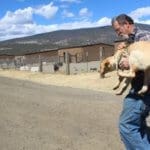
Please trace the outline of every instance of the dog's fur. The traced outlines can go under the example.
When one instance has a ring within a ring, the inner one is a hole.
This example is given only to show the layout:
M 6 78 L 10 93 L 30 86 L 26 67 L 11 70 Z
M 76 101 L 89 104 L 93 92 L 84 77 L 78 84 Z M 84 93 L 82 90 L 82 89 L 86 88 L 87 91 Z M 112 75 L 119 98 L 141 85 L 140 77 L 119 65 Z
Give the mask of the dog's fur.
M 105 77 L 104 76 L 106 72 L 105 70 L 107 70 L 107 73 L 110 68 L 110 66 L 112 66 L 116 65 L 117 70 L 119 77 L 119 81 L 115 87 L 113 88 L 116 89 L 120 86 L 120 84 L 123 80 L 125 77 L 126 83 L 124 84 L 124 88 L 126 89 L 125 87 L 129 85 L 130 79 L 135 77 L 137 71 L 139 70 L 143 70 L 144 72 L 144 84 L 142 88 L 138 93 L 138 94 L 142 94 L 146 92 L 148 88 L 148 85 L 150 85 L 150 81 L 149 77 L 150 73 L 150 57 L 149 59 L 150 53 L 150 41 L 140 41 L 129 45 L 125 48 L 123 48 L 120 50 L 116 51 L 116 53 L 110 58 L 106 58 L 107 62 L 107 63 L 103 60 L 100 65 L 100 69 L 103 68 L 100 72 L 101 76 L 101 77 Z M 121 58 L 124 53 L 128 54 L 129 60 L 129 68 L 130 66 L 129 72 L 126 72 L 118 70 L 118 65 Z M 122 92 L 121 93 L 122 95 Z
M 106 73 L 111 71 L 112 69 L 112 71 L 116 69 L 116 65 L 115 61 L 114 56 L 112 56 L 105 58 L 100 64 L 100 77 L 103 78 L 104 78 Z
M 116 70 L 118 71 L 118 65 L 119 61 L 117 60 L 117 56 L 119 60 L 119 57 L 121 57 L 120 54 L 121 56 L 120 52 L 117 51 L 117 55 L 115 52 L 116 55 L 111 56 L 106 58 L 103 60 L 102 61 L 100 64 L 100 76 L 101 78 L 105 78 L 105 74 L 108 72 Z M 116 91 L 116 95 L 120 95 L 123 94 L 123 93 L 127 88 L 130 82 L 130 78 L 126 78 L 119 76 L 118 77 L 118 81 L 114 87 L 113 86 L 113 90 L 115 90 L 119 88 L 122 82 L 123 82 L 122 88 L 117 92 Z

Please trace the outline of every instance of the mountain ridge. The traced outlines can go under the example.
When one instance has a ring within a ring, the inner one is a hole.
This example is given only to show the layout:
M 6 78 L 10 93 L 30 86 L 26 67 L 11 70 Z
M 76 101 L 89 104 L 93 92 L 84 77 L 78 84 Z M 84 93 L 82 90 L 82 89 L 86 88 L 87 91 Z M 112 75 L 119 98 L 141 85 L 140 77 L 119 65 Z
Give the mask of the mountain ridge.
M 114 41 L 118 39 L 116 34 L 111 26 L 105 26 L 101 27 L 89 28 L 85 28 L 70 30 L 62 30 L 44 33 L 34 35 L 30 36 L 12 39 L 7 40 L 3 41 L 0 41 L 0 54 L 15 55 L 21 55 L 31 53 L 33 53 L 46 50 L 47 49 L 51 50 L 64 48 L 69 47 L 73 47 L 87 45 L 101 43 L 110 44 L 111 46 L 114 42 Z M 135 24 L 141 29 L 150 31 L 150 25 L 140 24 Z

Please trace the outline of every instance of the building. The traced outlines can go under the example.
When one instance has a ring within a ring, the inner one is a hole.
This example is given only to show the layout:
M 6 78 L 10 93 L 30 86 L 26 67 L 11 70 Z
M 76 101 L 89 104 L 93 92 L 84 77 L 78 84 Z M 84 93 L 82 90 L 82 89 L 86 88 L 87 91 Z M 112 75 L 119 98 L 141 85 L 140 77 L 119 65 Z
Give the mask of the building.
M 109 44 L 101 43 L 95 43 L 91 44 L 87 44 L 79 46 L 70 47 L 66 47 L 58 49 L 42 49 L 38 51 L 32 51 L 32 50 L 24 52 L 22 55 L 14 55 L 12 50 L 0 51 L 0 62 L 1 66 L 4 66 L 5 63 L 5 68 L 17 68 L 19 69 L 21 67 L 26 66 L 27 70 L 31 70 L 32 67 L 36 67 L 39 69 L 35 69 L 42 72 L 54 72 L 54 64 L 61 64 L 59 63 L 65 64 L 66 60 L 65 55 L 66 57 L 66 53 L 68 54 L 69 58 L 69 63 L 75 63 L 73 64 L 79 63 L 77 64 L 88 62 L 97 61 L 97 66 L 94 67 L 98 68 L 100 60 L 105 58 L 109 56 L 113 55 L 114 51 L 114 46 Z M 77 70 L 78 67 L 73 67 Z M 86 70 L 84 69 L 82 68 L 82 70 Z
M 59 62 L 65 62 L 65 53 L 68 53 L 70 57 L 70 62 L 77 63 L 91 61 L 100 61 L 100 60 L 109 56 L 113 55 L 114 51 L 114 46 L 109 44 L 99 43 L 98 44 L 82 45 L 84 46 L 71 47 L 60 49 L 58 51 Z

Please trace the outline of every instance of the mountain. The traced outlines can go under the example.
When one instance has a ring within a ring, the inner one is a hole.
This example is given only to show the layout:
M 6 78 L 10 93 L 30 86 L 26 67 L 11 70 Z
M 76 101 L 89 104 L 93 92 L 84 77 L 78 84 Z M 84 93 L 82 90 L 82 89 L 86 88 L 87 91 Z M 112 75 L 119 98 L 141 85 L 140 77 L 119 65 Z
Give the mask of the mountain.
M 117 41 L 117 37 L 112 27 L 110 26 L 103 26 L 105 27 L 87 28 L 83 29 L 67 30 L 63 30 L 45 33 L 35 35 L 26 37 L 13 39 L 0 42 L 0 54 L 17 55 L 21 55 L 29 53 L 33 53 L 41 51 L 46 51 L 47 49 L 51 50 L 58 49 L 66 47 L 72 47 L 100 43 L 113 44 L 116 39 Z M 138 27 L 142 29 L 150 31 L 150 25 L 141 24 L 137 24 Z

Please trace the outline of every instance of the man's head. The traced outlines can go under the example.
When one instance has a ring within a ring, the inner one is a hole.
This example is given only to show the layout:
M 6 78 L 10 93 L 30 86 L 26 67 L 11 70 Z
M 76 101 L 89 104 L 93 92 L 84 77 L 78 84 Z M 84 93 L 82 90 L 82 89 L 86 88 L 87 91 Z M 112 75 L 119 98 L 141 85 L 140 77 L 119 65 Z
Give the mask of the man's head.
M 134 23 L 133 19 L 125 14 L 122 14 L 118 16 L 113 18 L 112 21 L 112 26 L 118 35 L 119 36 L 126 38 L 128 38 L 128 35 L 132 34 L 132 33 L 134 29 Z

